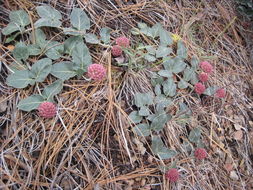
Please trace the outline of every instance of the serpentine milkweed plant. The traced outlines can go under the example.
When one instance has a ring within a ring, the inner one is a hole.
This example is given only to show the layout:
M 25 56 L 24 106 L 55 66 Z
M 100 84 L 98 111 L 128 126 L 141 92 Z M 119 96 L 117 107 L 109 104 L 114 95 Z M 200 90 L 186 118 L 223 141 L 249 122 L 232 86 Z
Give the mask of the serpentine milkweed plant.
M 100 39 L 94 34 L 86 32 L 90 29 L 90 20 L 85 12 L 79 8 L 73 8 L 73 9 L 69 17 L 71 27 L 67 28 L 62 27 L 62 16 L 60 12 L 49 6 L 39 6 L 35 8 L 40 18 L 34 23 L 35 31 L 31 26 L 31 19 L 25 10 L 21 10 L 15 11 L 11 11 L 9 16 L 10 22 L 6 27 L 2 29 L 2 33 L 6 36 L 5 44 L 13 43 L 15 47 L 12 53 L 15 61 L 8 66 L 8 68 L 11 73 L 7 78 L 7 84 L 15 88 L 25 88 L 29 85 L 36 85 L 38 87 L 38 84 L 44 81 L 50 74 L 58 79 L 50 85 L 45 87 L 43 91 L 39 89 L 39 94 L 32 95 L 20 101 L 18 105 L 18 108 L 25 111 L 30 111 L 38 108 L 41 103 L 46 101 L 53 102 L 54 100 L 54 96 L 62 90 L 64 81 L 76 76 L 81 77 L 87 70 L 88 66 L 92 64 L 92 59 L 88 48 L 84 42 L 97 45 L 105 45 L 110 43 L 110 28 L 102 28 L 100 31 Z M 49 27 L 58 33 L 52 38 L 49 41 L 44 30 Z M 56 41 L 56 36 L 62 35 L 61 41 Z M 67 40 L 63 41 L 66 36 Z M 28 59 L 32 57 L 34 59 Z M 35 59 L 36 61 L 31 61 Z
M 134 104 L 138 109 L 133 111 L 128 116 L 135 125 L 133 130 L 137 135 L 146 137 L 151 136 L 152 141 L 151 146 L 152 152 L 157 155 L 161 159 L 168 159 L 175 156 L 177 152 L 166 147 L 166 146 L 160 136 L 160 133 L 168 121 L 173 120 L 182 125 L 185 125 L 189 120 L 191 116 L 191 112 L 187 105 L 180 100 L 180 93 L 183 91 L 190 92 L 195 89 L 195 92 L 200 95 L 202 94 L 212 96 L 217 91 L 218 87 L 213 87 L 205 88 L 205 85 L 199 82 L 199 78 L 205 82 L 208 80 L 208 76 L 203 79 L 203 76 L 199 77 L 199 73 L 204 71 L 210 74 L 212 71 L 212 65 L 207 62 L 203 62 L 200 64 L 197 58 L 193 56 L 189 61 L 189 59 L 186 47 L 178 35 L 172 34 L 166 30 L 158 23 L 151 27 L 144 23 L 139 23 L 137 28 L 132 28 L 132 35 L 145 35 L 149 40 L 153 41 L 153 45 L 150 46 L 142 45 L 146 50 L 144 56 L 149 62 L 156 64 L 162 64 L 163 68 L 157 72 L 154 72 L 151 81 L 153 88 L 153 92 L 135 94 L 134 100 Z M 190 132 L 189 141 L 196 144 L 198 146 L 202 145 L 200 129 L 195 128 Z M 170 115 L 169 110 L 173 106 L 179 107 L 175 115 Z M 204 88 L 199 89 L 200 84 Z

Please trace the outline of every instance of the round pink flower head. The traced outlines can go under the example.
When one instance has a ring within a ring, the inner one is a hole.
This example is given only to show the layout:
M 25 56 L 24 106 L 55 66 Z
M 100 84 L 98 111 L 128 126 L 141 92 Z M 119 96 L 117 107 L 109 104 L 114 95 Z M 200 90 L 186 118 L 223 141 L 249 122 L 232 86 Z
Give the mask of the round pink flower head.
M 179 178 L 179 173 L 177 169 L 173 168 L 171 169 L 170 169 L 166 172 L 165 176 L 168 180 L 172 182 L 176 182 Z
M 206 158 L 207 157 L 207 153 L 205 149 L 203 148 L 197 148 L 194 153 L 195 157 L 200 160 L 202 160 Z
M 209 62 L 205 61 L 204 61 L 200 63 L 200 66 L 203 71 L 207 73 L 212 73 L 213 69 L 213 67 Z
M 220 98 L 224 98 L 226 95 L 226 91 L 222 88 L 221 88 L 217 90 L 215 94 L 216 97 Z
M 112 54 L 114 57 L 118 57 L 122 55 L 122 48 L 118 45 L 114 45 L 111 50 Z
M 196 83 L 194 88 L 196 93 L 200 95 L 200 94 L 204 93 L 205 89 L 206 89 L 204 85 L 203 84 L 199 82 L 200 83 Z
M 47 118 L 51 118 L 55 116 L 57 111 L 56 105 L 54 103 L 50 102 L 43 102 L 39 105 L 38 110 L 38 115 L 41 117 Z
M 106 70 L 103 65 L 99 64 L 91 64 L 90 66 L 89 64 L 88 71 L 88 77 L 89 77 L 94 80 L 98 80 L 96 81 L 102 80 L 105 76 L 106 74 Z
M 199 79 L 201 82 L 205 82 L 208 81 L 209 77 L 210 76 L 206 73 L 203 72 L 199 74 Z
M 116 38 L 116 44 L 122 47 L 128 48 L 130 45 L 130 41 L 127 37 L 123 36 Z

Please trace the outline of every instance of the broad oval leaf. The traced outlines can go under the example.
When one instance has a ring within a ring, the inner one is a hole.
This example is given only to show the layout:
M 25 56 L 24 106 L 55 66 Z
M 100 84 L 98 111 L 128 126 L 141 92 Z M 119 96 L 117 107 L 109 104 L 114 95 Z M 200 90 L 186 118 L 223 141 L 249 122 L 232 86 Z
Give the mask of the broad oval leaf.
M 35 44 L 32 44 L 27 46 L 28 47 L 29 55 L 35 56 L 40 54 L 42 51 L 39 46 Z
M 30 22 L 29 15 L 23 10 L 18 10 L 16 11 L 11 11 L 9 17 L 11 21 L 12 22 L 24 27 L 24 26 L 28 26 L 26 25 L 30 24 Z
M 36 82 L 43 82 L 48 75 L 51 71 L 52 65 L 52 60 L 48 58 L 43 58 L 45 59 L 42 59 L 38 61 L 34 64 L 33 65 L 31 69 L 32 76 Z
M 191 59 L 191 65 L 194 70 L 197 70 L 199 63 L 199 61 L 196 56 L 193 56 Z
M 100 30 L 100 35 L 101 39 L 105 44 L 109 44 L 110 42 L 110 35 L 111 29 L 105 27 Z
M 18 24 L 14 23 L 10 22 L 12 23 L 9 23 L 6 27 L 2 29 L 2 32 L 4 35 L 8 35 L 12 33 L 17 31 L 21 31 L 21 28 Z M 6 43 L 8 43 L 7 41 Z
M 156 57 L 150 54 L 146 54 L 144 57 L 148 62 L 152 62 L 156 61 Z
M 28 86 L 28 84 L 32 83 L 34 81 L 30 76 L 30 72 L 27 70 L 22 70 L 18 71 L 15 71 L 17 72 L 13 73 L 7 77 L 7 84 L 10 86 L 17 88 L 24 88 Z
M 34 95 L 30 96 L 20 101 L 17 106 L 18 106 L 18 109 L 25 111 L 31 111 L 38 108 L 39 105 L 43 102 L 44 102 L 44 98 L 40 95 Z
M 59 93 L 60 93 L 63 88 L 63 81 L 61 80 L 56 80 L 55 82 L 50 85 L 45 87 L 42 93 L 43 96 L 46 101 L 53 101 L 53 97 Z
M 187 49 L 184 44 L 180 39 L 177 43 L 177 56 L 181 58 L 186 59 L 187 57 Z
M 188 67 L 184 70 L 183 79 L 188 82 L 189 81 L 192 79 L 195 73 L 194 69 L 193 69 L 189 67 Z
M 177 94 L 177 87 L 175 83 L 172 78 L 168 78 L 167 80 L 162 83 L 164 94 L 167 96 L 173 97 L 174 96 Z
M 139 111 L 140 112 L 138 112 L 140 116 L 146 116 L 150 115 L 150 111 L 149 111 L 148 107 L 144 106 L 142 106 Z
M 82 39 L 80 36 L 73 36 L 69 38 L 64 42 L 64 52 L 70 55 L 72 55 L 74 50 L 76 46 Z
M 76 74 L 76 73 L 74 69 L 74 64 L 72 62 L 66 61 L 61 62 L 57 63 L 52 66 L 51 74 L 56 77 L 63 80 L 67 80 L 75 76 Z
M 39 29 L 35 29 L 34 38 L 36 39 L 33 39 L 33 35 L 31 35 L 31 39 L 34 40 L 37 45 L 41 48 L 45 48 L 46 44 L 47 44 L 46 37 L 45 33 L 42 31 L 44 30 L 42 30 L 38 28 Z
M 168 47 L 164 46 L 159 46 L 157 50 L 156 51 L 156 58 L 160 58 L 165 57 L 171 53 L 172 53 L 172 49 Z
M 173 150 L 171 150 L 167 148 L 166 148 L 164 144 L 159 136 L 153 136 L 152 139 L 152 143 L 151 148 L 154 154 L 156 154 L 161 159 L 168 159 L 173 157 L 177 155 L 177 152 Z
M 88 47 L 82 42 L 78 42 L 80 43 L 77 43 L 73 51 L 72 55 L 74 64 L 80 68 L 81 69 L 85 71 L 87 70 L 87 68 L 92 62 Z
M 210 96 L 214 95 L 219 88 L 218 86 L 210 86 L 212 87 L 208 87 L 203 94 Z
M 37 6 L 36 9 L 38 13 L 41 18 L 34 23 L 36 24 L 34 24 L 36 28 L 44 26 L 51 27 L 60 27 L 61 25 L 61 21 L 58 20 L 62 19 L 62 16 L 60 12 L 49 6 Z
M 138 133 L 137 134 L 137 135 L 142 136 L 148 136 L 152 133 L 151 132 L 149 125 L 145 123 L 140 123 L 142 124 L 139 124 L 133 128 L 134 132 Z
M 64 50 L 64 45 L 58 42 L 54 41 L 50 41 L 47 45 L 46 53 L 44 54 L 46 54 L 48 58 L 55 60 L 60 58 Z
M 42 18 L 38 20 L 37 20 L 34 25 L 36 28 L 43 27 L 43 26 L 50 27 L 60 27 L 61 25 L 61 21 L 57 20 Z
M 29 55 L 29 50 L 27 46 L 22 42 L 21 42 L 16 45 L 14 50 L 13 51 L 13 55 L 16 60 L 22 60 L 26 61 L 24 60 L 28 59 Z
M 160 40 L 160 45 L 165 46 L 174 44 L 173 43 L 173 41 L 170 33 L 163 28 L 160 28 L 159 32 Z
M 142 118 L 138 113 L 137 111 L 132 111 L 129 115 L 130 120 L 134 123 L 136 124 L 137 123 L 141 122 Z
M 44 5 L 46 6 L 40 6 L 36 7 L 37 12 L 40 17 L 43 18 L 51 19 L 53 20 L 57 19 L 58 20 L 62 19 L 62 16 L 60 12 L 50 6 Z
M 184 89 L 187 88 L 189 84 L 184 80 L 182 78 L 178 84 L 178 88 L 180 89 Z
M 73 27 L 77 29 L 78 30 L 86 30 L 90 29 L 90 20 L 87 15 L 82 9 L 78 8 L 73 8 L 73 9 L 70 16 L 70 21 Z
M 195 128 L 191 130 L 189 136 L 188 137 L 189 141 L 191 141 L 193 143 L 198 143 L 200 141 L 201 135 L 201 130 L 199 128 Z
M 98 44 L 100 41 L 95 34 L 89 33 L 88 33 L 84 35 L 86 43 L 87 42 L 93 44 Z
M 147 92 L 149 93 L 136 93 L 135 96 L 135 104 L 137 107 L 141 107 L 146 105 L 150 105 L 153 104 L 153 96 L 151 92 Z
M 172 72 L 167 70 L 161 70 L 157 73 L 161 76 L 164 77 L 168 77 L 168 78 L 173 76 Z
M 157 132 L 161 131 L 166 123 L 171 119 L 171 116 L 169 114 L 165 114 L 167 113 L 163 111 L 163 112 L 156 114 L 155 115 L 155 116 L 152 121 L 151 125 L 151 129 Z

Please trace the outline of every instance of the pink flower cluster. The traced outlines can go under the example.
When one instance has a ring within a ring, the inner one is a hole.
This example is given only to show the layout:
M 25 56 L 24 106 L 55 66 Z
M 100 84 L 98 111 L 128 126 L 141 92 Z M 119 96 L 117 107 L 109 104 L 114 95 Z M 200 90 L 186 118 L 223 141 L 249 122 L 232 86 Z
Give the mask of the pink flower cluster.
M 51 118 L 55 116 L 57 111 L 56 105 L 54 103 L 50 102 L 44 102 L 40 104 L 38 108 L 38 115 L 41 117 L 47 118 Z
M 89 64 L 88 71 L 88 77 L 94 80 L 98 80 L 97 81 L 101 80 L 105 77 L 106 73 L 106 70 L 103 65 L 99 64 L 91 64 L 90 66 Z
M 205 149 L 203 148 L 197 148 L 194 153 L 195 157 L 200 160 L 202 160 L 206 158 L 207 157 L 207 153 Z
M 180 177 L 179 172 L 176 168 L 171 168 L 173 169 L 169 169 L 165 174 L 165 178 L 169 180 L 170 182 L 174 182 L 178 181 L 179 177 Z M 205 149 L 203 148 L 197 148 L 194 152 L 195 159 L 196 157 L 198 160 L 202 160 L 206 158 L 207 157 L 207 153 Z
M 122 55 L 123 51 L 122 52 L 122 47 L 124 48 L 128 48 L 130 45 L 130 41 L 127 37 L 123 36 L 116 38 L 116 45 L 112 46 L 112 54 L 114 57 L 118 57 Z
M 204 93 L 206 89 L 205 85 L 203 83 L 207 82 L 209 78 L 209 76 L 213 71 L 213 67 L 209 62 L 205 61 L 204 61 L 199 64 L 199 65 L 203 72 L 200 73 L 198 77 L 200 81 L 201 82 L 196 83 L 194 89 L 196 93 L 200 95 Z M 226 94 L 225 90 L 222 88 L 221 88 L 216 91 L 215 96 L 219 98 L 224 98 Z
M 169 169 L 166 173 L 165 175 L 166 179 L 167 179 L 172 182 L 174 182 L 178 181 L 179 177 L 179 173 L 177 169 L 175 168 L 171 168 L 173 169 Z

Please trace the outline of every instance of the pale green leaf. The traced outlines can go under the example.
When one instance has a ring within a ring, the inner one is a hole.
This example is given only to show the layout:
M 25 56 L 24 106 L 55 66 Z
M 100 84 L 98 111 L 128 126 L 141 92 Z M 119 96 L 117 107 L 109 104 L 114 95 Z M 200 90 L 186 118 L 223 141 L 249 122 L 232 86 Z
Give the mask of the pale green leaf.
M 70 21 L 73 27 L 80 31 L 81 30 L 86 30 L 90 29 L 90 20 L 87 15 L 82 9 L 78 8 L 73 8 L 70 16 Z
M 179 57 L 174 57 L 176 58 L 168 58 L 165 60 L 164 60 L 163 64 L 165 69 L 170 71 L 174 73 L 178 73 L 183 71 L 185 69 L 186 65 L 184 61 Z
M 87 70 L 87 68 L 92 62 L 88 47 L 82 42 L 78 42 L 80 43 L 77 43 L 73 51 L 72 55 L 74 64 L 85 71 Z
M 144 106 L 142 106 L 139 111 L 140 112 L 138 112 L 140 116 L 146 116 L 150 115 L 150 111 L 149 111 L 148 107 Z
M 67 80 L 75 76 L 76 74 L 75 70 L 74 69 L 74 64 L 72 62 L 68 61 L 65 61 L 57 63 L 52 66 L 51 74 L 56 77 L 63 80 Z
M 45 55 L 46 54 L 48 58 L 55 60 L 60 58 L 64 50 L 64 48 L 63 44 L 60 43 L 55 41 L 49 41 L 51 42 L 47 43 L 46 51 Z
M 154 55 L 156 54 L 156 48 L 153 46 L 145 46 L 147 51 L 148 51 L 149 54 Z
M 156 112 L 157 110 L 158 114 L 162 114 L 164 112 L 164 108 L 165 108 L 172 104 L 172 100 L 167 98 L 163 95 L 162 94 L 158 96 L 155 98 L 156 108 Z
M 46 6 L 40 6 L 36 7 L 37 12 L 40 17 L 49 19 L 56 20 L 54 19 L 58 20 L 62 19 L 62 16 L 60 12 L 50 6 L 44 5 Z
M 111 29 L 107 28 L 106 29 L 105 27 L 100 30 L 100 35 L 101 39 L 105 44 L 109 44 L 110 42 L 110 35 Z
M 40 95 L 33 95 L 31 96 L 30 96 L 22 100 L 18 103 L 18 109 L 25 111 L 31 111 L 38 108 L 39 105 L 43 102 L 44 102 L 44 98 Z
M 17 24 L 12 22 L 10 23 L 6 26 L 6 27 L 2 29 L 2 33 L 5 35 L 8 35 L 12 33 L 17 31 L 21 31 L 21 27 Z
M 11 11 L 9 17 L 11 21 L 12 22 L 24 27 L 28 25 L 29 23 L 30 25 L 30 21 L 29 16 L 24 10 L 19 10 L 15 11 Z
M 61 21 L 57 20 L 42 18 L 41 18 L 35 22 L 34 26 L 37 28 L 45 26 L 48 27 L 60 27 L 61 25 Z
M 80 36 L 73 36 L 69 38 L 64 42 L 64 52 L 70 55 L 72 55 L 74 50 L 74 49 L 79 42 L 83 40 L 82 39 Z
M 29 55 L 29 50 L 27 46 L 22 42 L 19 43 L 18 42 L 13 51 L 13 55 L 16 60 L 24 60 L 28 59 Z
M 155 38 L 159 36 L 161 28 L 162 29 L 163 29 L 161 24 L 160 23 L 156 23 L 156 24 L 152 26 L 152 37 Z
M 184 70 L 183 79 L 188 82 L 189 81 L 193 78 L 195 73 L 194 69 L 193 69 L 189 67 L 188 67 Z
M 155 89 L 154 90 L 156 95 L 160 95 L 161 93 L 161 85 L 160 84 L 156 84 L 155 87 Z
M 156 154 L 161 159 L 168 159 L 173 157 L 177 155 L 177 152 L 173 150 L 171 150 L 167 148 L 166 148 L 164 144 L 159 136 L 153 136 L 152 139 L 152 143 L 151 148 L 154 154 Z
M 10 20 L 10 23 L 4 28 L 3 28 L 2 32 L 4 35 L 8 35 L 14 32 L 19 31 L 23 32 L 25 25 L 26 27 L 29 23 L 30 25 L 30 20 L 28 14 L 23 10 L 19 10 L 15 11 L 11 11 L 9 16 Z
M 28 86 L 28 84 L 32 83 L 33 79 L 30 76 L 30 72 L 27 70 L 20 70 L 22 71 L 17 71 L 14 73 L 13 73 L 7 77 L 7 85 L 17 88 L 24 88 Z
M 165 46 L 174 44 L 173 43 L 173 41 L 170 33 L 164 29 L 162 27 L 159 31 L 160 41 L 160 45 Z
M 194 71 L 194 74 L 192 75 L 190 83 L 193 85 L 194 85 L 199 81 L 196 73 Z
M 34 38 L 35 36 L 35 42 L 40 48 L 44 48 L 46 45 L 47 44 L 46 37 L 45 33 L 42 31 L 44 30 L 42 30 L 38 28 L 39 29 L 35 29 Z M 32 39 L 33 35 L 31 35 L 31 39 L 34 40 Z
M 161 70 L 157 73 L 161 76 L 164 77 L 168 77 L 168 78 L 173 76 L 172 72 L 168 70 Z
M 42 58 L 44 59 L 41 59 L 34 64 L 33 65 L 31 69 L 32 79 L 33 77 L 36 82 L 43 82 L 48 75 L 51 71 L 52 65 L 52 60 L 47 58 Z
M 96 35 L 91 33 L 89 33 L 85 34 L 84 38 L 85 36 L 85 41 L 92 44 L 98 44 L 100 42 Z
M 57 80 L 53 83 L 50 85 L 45 87 L 42 93 L 42 94 L 46 101 L 52 101 L 54 96 L 61 92 L 61 91 L 63 88 L 63 81 L 59 79 L 60 80 Z
M 189 141 L 193 142 L 194 143 L 198 143 L 201 137 L 201 130 L 199 128 L 195 128 L 191 130 L 189 136 L 188 137 Z
M 140 123 L 142 124 L 139 124 L 133 128 L 134 132 L 138 133 L 137 134 L 137 135 L 142 136 L 148 136 L 152 133 L 151 132 L 150 128 L 148 124 Z
M 51 27 L 59 27 L 61 26 L 61 22 L 60 19 L 62 19 L 61 13 L 53 8 L 49 6 L 37 6 L 36 9 L 38 13 L 41 18 L 34 23 L 36 24 L 34 24 L 36 28 L 44 26 Z
M 152 62 L 156 61 L 156 57 L 152 55 L 148 54 L 147 53 L 144 57 L 148 62 Z
M 161 131 L 166 123 L 171 119 L 171 116 L 169 114 L 165 114 L 167 113 L 163 111 L 163 112 L 155 114 L 155 116 L 152 121 L 151 125 L 151 129 L 156 131 L 157 132 Z
M 191 59 L 191 65 L 194 70 L 197 70 L 199 63 L 199 61 L 196 56 L 193 56 Z
M 32 44 L 27 46 L 29 53 L 29 55 L 33 55 L 34 56 L 38 55 L 42 52 L 41 48 L 37 45 L 36 44 Z
M 218 86 L 210 86 L 212 87 L 208 87 L 203 94 L 210 96 L 214 95 L 219 88 Z
M 177 87 L 175 83 L 172 78 L 171 78 L 167 79 L 167 80 L 163 82 L 162 87 L 163 85 L 163 90 L 165 95 L 168 96 L 172 97 L 176 95 L 177 93 L 176 91 Z
M 178 84 L 178 88 L 180 89 L 184 89 L 187 88 L 189 84 L 184 80 L 182 78 Z
M 180 39 L 177 43 L 177 56 L 183 59 L 186 59 L 187 57 L 187 49 L 184 44 Z
M 172 53 L 172 49 L 168 47 L 163 46 L 159 46 L 157 50 L 156 51 L 156 58 L 160 58 L 165 57 L 171 53 Z
M 135 96 L 135 104 L 137 107 L 141 107 L 146 105 L 150 105 L 153 104 L 153 97 L 151 93 L 136 93 Z
M 80 31 L 76 29 L 72 28 L 63 28 L 63 33 L 67 35 L 78 36 L 83 36 L 86 32 L 87 31 L 83 30 Z
M 130 113 L 129 116 L 130 120 L 134 123 L 138 123 L 141 122 L 142 118 L 141 115 L 140 117 L 137 111 L 134 111 Z

